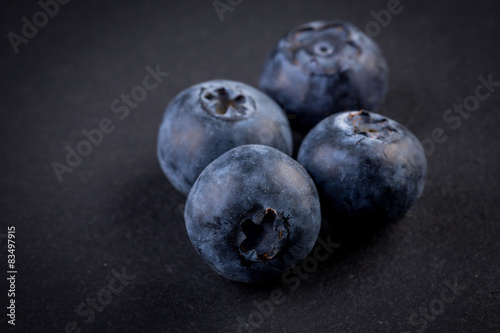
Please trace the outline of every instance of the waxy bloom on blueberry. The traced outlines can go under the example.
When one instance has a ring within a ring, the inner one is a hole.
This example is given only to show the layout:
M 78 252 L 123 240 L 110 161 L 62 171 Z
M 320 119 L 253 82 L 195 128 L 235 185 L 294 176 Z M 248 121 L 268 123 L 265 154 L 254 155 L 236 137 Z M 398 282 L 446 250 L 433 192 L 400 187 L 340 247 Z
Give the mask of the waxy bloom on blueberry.
M 325 119 L 313 128 L 306 136 L 298 152 L 298 160 L 310 174 L 316 184 L 322 203 L 324 215 L 334 223 L 370 226 L 381 225 L 386 222 L 398 220 L 416 203 L 424 188 L 427 167 L 425 153 L 418 139 L 406 128 L 395 121 L 381 115 L 365 111 L 353 111 L 335 114 Z
M 301 25 L 293 29 L 278 42 L 266 61 L 260 81 L 260 88 L 278 102 L 289 115 L 292 126 L 300 130 L 307 130 L 329 115 L 341 111 L 361 109 L 375 110 L 384 100 L 387 88 L 388 70 L 386 62 L 380 50 L 374 41 L 349 22 L 337 21 L 316 21 Z
M 225 80 L 215 80 L 198 84 L 186 89 L 176 96 L 166 109 L 159 131 L 157 150 L 158 157 L 161 168 L 174 187 L 183 194 L 187 195 L 198 176 L 209 163 L 227 151 L 238 146 L 248 144 L 258 144 L 267 145 L 280 150 L 289 155 L 292 153 L 292 138 L 289 123 L 282 109 L 273 100 L 263 93 L 252 87 L 240 82 Z
M 287 155 L 273 148 L 260 145 L 245 145 L 233 149 L 213 161 L 200 175 L 188 196 L 185 211 L 185 219 L 187 231 L 193 246 L 208 265 L 228 279 L 244 282 L 255 282 L 279 277 L 286 271 L 305 259 L 314 246 L 319 233 L 321 222 L 320 206 L 317 191 L 312 180 L 303 167 Z

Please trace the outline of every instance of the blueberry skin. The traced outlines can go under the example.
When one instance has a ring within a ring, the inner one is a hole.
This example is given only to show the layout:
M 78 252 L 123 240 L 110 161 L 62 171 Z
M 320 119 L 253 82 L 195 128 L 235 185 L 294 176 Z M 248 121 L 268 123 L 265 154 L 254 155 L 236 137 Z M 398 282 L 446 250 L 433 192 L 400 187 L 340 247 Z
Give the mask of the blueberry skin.
M 384 100 L 388 84 L 388 69 L 387 64 L 379 48 L 373 40 L 350 23 L 338 20 L 332 21 L 317 21 L 304 24 L 293 29 L 280 40 L 266 61 L 260 81 L 260 88 L 279 103 L 289 115 L 292 127 L 303 132 L 311 128 L 321 120 L 336 112 L 361 109 L 376 110 Z
M 260 145 L 246 145 L 235 148 L 224 154 L 209 165 L 200 175 L 188 196 L 185 211 L 185 219 L 187 231 L 193 246 L 208 265 L 220 274 L 229 279 L 242 282 L 255 282 L 275 278 L 304 259 L 312 249 L 318 236 L 321 224 L 321 217 L 318 193 L 312 180 L 303 167 L 290 157 L 273 148 Z
M 388 222 L 399 220 L 416 202 L 424 188 L 427 165 L 424 150 L 417 138 L 406 128 L 395 121 L 381 115 L 365 111 L 352 111 L 335 114 L 323 120 L 308 133 L 299 149 L 298 160 L 310 174 L 316 184 L 322 203 L 324 216 L 333 223 L 344 224 L 344 226 L 376 228 Z
M 157 149 L 157 153 L 160 165 L 164 173 L 175 188 L 186 196 L 200 173 L 208 164 L 227 151 L 238 146 L 248 144 L 259 144 L 271 146 L 291 155 L 292 151 L 292 138 L 289 123 L 282 109 L 270 98 L 263 93 L 252 87 L 240 82 L 225 80 L 214 80 L 195 85 L 180 92 L 167 107 L 159 131 Z

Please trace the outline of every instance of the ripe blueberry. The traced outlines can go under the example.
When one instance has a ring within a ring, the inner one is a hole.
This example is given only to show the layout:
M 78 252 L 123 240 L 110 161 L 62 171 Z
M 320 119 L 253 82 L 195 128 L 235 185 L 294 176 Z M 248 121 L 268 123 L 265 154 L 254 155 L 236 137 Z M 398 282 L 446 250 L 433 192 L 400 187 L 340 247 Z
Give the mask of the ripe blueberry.
M 427 166 L 423 147 L 415 136 L 406 128 L 395 121 L 381 115 L 365 111 L 337 113 L 325 119 L 313 128 L 306 136 L 299 150 L 298 160 L 311 175 L 319 192 L 325 217 L 333 222 L 376 227 L 386 222 L 400 219 L 415 203 L 423 191 Z
M 260 145 L 245 145 L 233 149 L 213 161 L 200 175 L 188 196 L 185 211 L 185 219 L 187 231 L 193 246 L 210 267 L 230 280 L 245 282 L 255 282 L 275 278 L 304 259 L 312 249 L 318 236 L 321 223 L 321 215 L 318 194 L 313 182 L 303 167 L 290 157 L 273 148 Z
M 176 96 L 166 109 L 159 131 L 157 150 L 158 157 L 161 168 L 174 187 L 186 196 L 193 184 L 203 169 L 216 158 L 232 148 L 247 144 L 260 144 L 274 147 L 290 155 L 292 151 L 292 138 L 289 123 L 282 109 L 270 98 L 263 93 L 252 87 L 240 82 L 225 80 L 214 80 L 195 85 L 186 89 Z
M 387 90 L 388 70 L 386 62 L 380 50 L 374 41 L 349 22 L 337 21 L 316 21 L 301 25 L 293 29 L 278 42 L 266 61 L 260 81 L 260 88 L 278 102 L 289 115 L 292 126 L 300 131 L 308 130 L 324 118 L 336 112 L 360 109 L 375 110 L 383 101 Z

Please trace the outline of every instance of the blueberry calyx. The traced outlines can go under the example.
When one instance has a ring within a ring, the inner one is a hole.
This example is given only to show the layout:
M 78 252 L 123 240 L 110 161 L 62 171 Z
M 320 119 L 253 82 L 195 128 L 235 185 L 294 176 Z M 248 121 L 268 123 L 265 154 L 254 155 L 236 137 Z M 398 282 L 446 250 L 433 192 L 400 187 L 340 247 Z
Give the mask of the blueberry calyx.
M 333 53 L 335 49 L 334 46 L 333 46 L 326 42 L 320 41 L 314 47 L 314 51 L 316 55 L 321 56 L 327 56 Z
M 353 133 L 356 134 L 362 135 L 367 138 L 381 141 L 388 143 L 397 141 L 402 137 L 402 133 L 392 126 L 388 119 L 378 115 L 374 115 L 362 110 L 358 112 L 353 112 L 349 114 L 346 120 L 353 129 Z
M 256 111 L 255 102 L 251 97 L 244 94 L 236 88 L 230 89 L 223 87 L 210 87 L 201 89 L 200 98 L 201 105 L 206 112 L 215 117 L 228 120 L 238 120 L 249 117 L 253 113 Z
M 241 231 L 239 244 L 240 252 L 248 261 L 255 262 L 260 262 L 272 259 L 278 255 L 286 242 L 288 236 L 288 232 L 285 224 L 286 218 L 275 210 L 271 208 L 267 208 L 264 212 L 259 211 L 248 218 L 244 219 L 241 224 Z
M 286 43 L 289 55 L 293 64 L 306 68 L 311 72 L 317 75 L 331 75 L 348 70 L 350 63 L 355 63 L 363 51 L 354 38 L 349 27 L 342 22 L 315 22 L 313 23 L 300 26 L 290 32 Z

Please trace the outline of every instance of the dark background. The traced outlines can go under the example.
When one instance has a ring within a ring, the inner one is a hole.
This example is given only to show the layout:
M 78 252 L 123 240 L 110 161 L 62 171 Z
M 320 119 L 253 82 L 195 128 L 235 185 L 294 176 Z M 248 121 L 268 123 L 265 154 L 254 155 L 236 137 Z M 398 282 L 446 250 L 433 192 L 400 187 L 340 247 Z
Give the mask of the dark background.
M 182 214 L 184 197 L 175 191 L 162 174 L 156 159 L 156 133 L 167 102 L 183 89 L 198 82 L 221 77 L 257 85 L 263 62 L 275 42 L 294 26 L 311 20 L 341 18 L 364 28 L 374 18 L 369 12 L 386 9 L 388 1 L 243 1 L 220 20 L 211 1 L 72 1 L 59 7 L 59 12 L 15 53 L 7 37 L 8 32 L 21 33 L 23 15 L 31 20 L 40 7 L 35 0 L 1 2 L 0 143 L 1 237 L 5 237 L 7 226 L 15 225 L 17 252 L 16 332 L 64 332 L 67 322 L 76 322 L 83 332 L 235 332 L 241 320 L 263 321 L 255 332 L 417 332 L 500 332 L 500 268 L 499 113 L 500 92 L 498 87 L 455 131 L 442 119 L 445 111 L 475 93 L 479 75 L 500 82 L 499 9 L 497 1 L 400 1 L 403 8 L 375 38 L 383 51 L 390 67 L 390 89 L 380 112 L 404 124 L 422 140 L 428 139 L 435 128 L 443 128 L 448 138 L 427 155 L 429 169 L 425 191 L 417 205 L 401 222 L 387 227 L 363 244 L 344 244 L 294 291 L 285 284 L 247 285 L 228 281 L 214 273 L 196 254 L 186 234 Z M 74 149 L 83 138 L 82 130 L 96 128 L 103 118 L 112 119 L 115 129 L 59 183 L 50 163 L 64 162 L 67 144 Z M 171 74 L 121 121 L 111 110 L 111 102 L 141 83 L 148 66 L 157 66 Z M 122 269 L 134 277 L 89 324 L 74 310 L 89 297 L 96 297 Z M 6 322 L 6 238 L 0 238 L 2 332 L 13 329 Z M 270 316 L 259 317 L 254 301 L 267 300 L 276 287 L 284 291 L 284 303 L 275 306 Z M 449 304 L 440 301 L 443 290 L 450 298 L 447 282 L 464 288 Z M 439 314 L 421 316 L 420 311 L 433 306 Z

